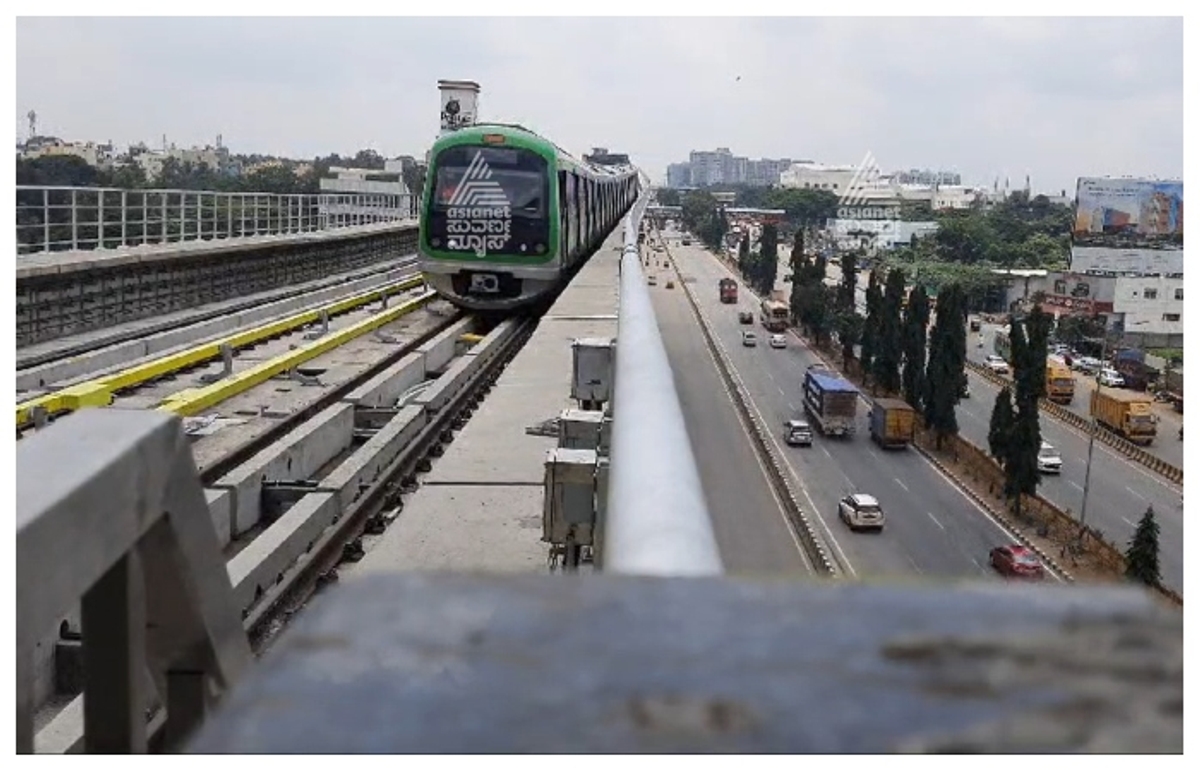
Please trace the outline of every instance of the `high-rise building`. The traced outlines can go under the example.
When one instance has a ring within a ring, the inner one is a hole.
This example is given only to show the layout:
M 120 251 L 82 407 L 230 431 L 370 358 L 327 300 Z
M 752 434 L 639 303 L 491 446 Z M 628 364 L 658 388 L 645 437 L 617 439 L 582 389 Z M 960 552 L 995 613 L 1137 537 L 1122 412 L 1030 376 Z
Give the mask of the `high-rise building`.
M 725 185 L 771 186 L 779 184 L 779 175 L 793 164 L 791 159 L 750 159 L 746 157 L 733 155 L 729 148 L 718 148 L 713 151 L 691 151 L 687 162 L 669 164 L 667 171 L 667 187 L 707 187 Z

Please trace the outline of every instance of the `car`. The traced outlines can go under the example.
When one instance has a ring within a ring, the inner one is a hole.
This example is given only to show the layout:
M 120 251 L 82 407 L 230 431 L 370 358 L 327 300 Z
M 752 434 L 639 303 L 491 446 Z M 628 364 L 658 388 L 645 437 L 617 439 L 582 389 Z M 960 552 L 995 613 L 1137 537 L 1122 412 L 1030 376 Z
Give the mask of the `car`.
M 748 311 L 743 311 L 738 314 L 739 323 L 745 325 L 749 324 L 753 324 L 754 319 L 752 313 Z
M 1000 356 L 996 354 L 988 354 L 985 360 L 985 364 L 993 373 L 1000 374 L 1008 374 L 1009 370 L 1007 362 Z
M 784 435 L 785 443 L 791 446 L 811 446 L 813 441 L 813 434 L 811 426 L 807 421 L 800 419 L 794 419 L 784 422 Z
M 1042 440 L 1037 459 L 1038 471 L 1042 473 L 1061 473 L 1062 467 L 1062 459 L 1060 454 L 1053 446 Z
M 786 337 L 782 334 L 775 333 L 771 335 L 769 339 L 769 344 L 771 348 L 778 349 L 785 349 L 787 345 Z
M 1080 357 L 1075 360 L 1075 368 L 1079 371 L 1090 374 L 1100 369 L 1102 365 L 1101 360 L 1088 356 Z
M 867 529 L 882 531 L 885 520 L 884 513 L 876 498 L 870 495 L 859 493 L 845 495 L 838 503 L 838 517 L 852 530 Z
M 757 347 L 757 337 L 755 333 L 751 331 L 746 331 L 742 333 L 742 344 L 746 347 Z
M 989 554 L 989 563 L 993 569 L 1002 575 L 1018 578 L 1025 578 L 1039 580 L 1045 577 L 1045 568 L 1034 552 L 1027 546 L 1016 544 L 994 547 Z
M 1100 371 L 1099 378 L 1099 382 L 1102 386 L 1109 387 L 1121 387 L 1125 385 L 1124 377 L 1117 371 L 1111 368 L 1104 368 Z

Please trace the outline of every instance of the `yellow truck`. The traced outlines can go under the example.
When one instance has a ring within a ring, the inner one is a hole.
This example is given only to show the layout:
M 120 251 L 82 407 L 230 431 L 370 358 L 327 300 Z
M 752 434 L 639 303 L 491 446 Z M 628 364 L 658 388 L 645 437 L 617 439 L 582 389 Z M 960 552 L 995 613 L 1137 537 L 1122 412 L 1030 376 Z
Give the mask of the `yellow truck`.
M 880 398 L 874 401 L 869 417 L 870 432 L 872 439 L 884 448 L 903 448 L 912 441 L 915 428 L 915 412 L 907 402 L 897 399 Z
M 1092 395 L 1090 413 L 1101 425 L 1135 444 L 1149 445 L 1155 437 L 1157 429 L 1156 421 L 1152 411 L 1152 399 L 1143 393 L 1112 389 L 1097 389 Z
M 1070 369 L 1063 363 L 1047 360 L 1045 378 L 1046 384 L 1046 399 L 1062 404 L 1070 404 L 1073 400 L 1075 389 L 1075 381 Z

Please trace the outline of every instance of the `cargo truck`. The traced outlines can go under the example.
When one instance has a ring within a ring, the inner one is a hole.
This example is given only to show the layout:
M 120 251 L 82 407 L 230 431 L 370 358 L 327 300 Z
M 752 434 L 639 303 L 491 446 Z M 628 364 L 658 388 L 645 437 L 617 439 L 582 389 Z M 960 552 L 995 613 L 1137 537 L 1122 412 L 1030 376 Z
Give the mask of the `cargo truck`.
M 1073 400 L 1075 389 L 1075 383 L 1072 373 L 1065 363 L 1047 359 L 1045 380 L 1046 388 L 1046 398 L 1051 401 L 1062 404 L 1070 404 Z
M 1092 395 L 1090 413 L 1100 425 L 1137 444 L 1149 445 L 1156 434 L 1157 428 L 1155 418 L 1152 412 L 1152 400 L 1146 394 L 1122 390 L 1108 389 L 1097 389 Z
M 915 411 L 908 403 L 899 399 L 881 398 L 874 401 L 869 417 L 869 422 L 871 438 L 883 448 L 904 448 L 913 440 L 915 428 Z
M 803 385 L 805 411 L 816 425 L 822 435 L 849 436 L 855 432 L 855 422 L 859 393 L 858 389 L 852 384 L 831 371 L 812 366 L 806 373 Z

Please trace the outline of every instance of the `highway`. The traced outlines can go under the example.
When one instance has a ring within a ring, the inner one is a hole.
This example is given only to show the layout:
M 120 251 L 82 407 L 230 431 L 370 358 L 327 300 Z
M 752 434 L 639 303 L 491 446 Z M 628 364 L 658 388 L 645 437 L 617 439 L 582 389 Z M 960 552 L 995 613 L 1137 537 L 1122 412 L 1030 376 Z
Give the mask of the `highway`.
M 722 560 L 728 574 L 791 576 L 813 574 L 788 524 L 749 437 L 709 351 L 681 287 L 665 290 L 666 269 L 651 269 L 659 277 L 658 287 L 649 287 L 702 482 Z
M 672 247 L 685 279 L 693 278 L 692 288 L 705 316 L 723 343 L 766 423 L 781 428 L 772 436 L 802 491 L 802 505 L 818 518 L 820 528 L 850 578 L 876 579 L 888 577 L 998 578 L 987 564 L 989 549 L 1012 540 L 1010 536 L 915 450 L 883 451 L 869 440 L 863 406 L 855 438 L 844 440 L 817 436 L 811 448 L 788 448 L 781 442 L 782 422 L 800 413 L 800 386 L 807 366 L 818 361 L 793 335 L 786 350 L 769 349 L 762 326 L 742 327 L 736 318 L 739 310 L 757 311 L 756 300 L 743 289 L 738 306 L 720 304 L 717 292 L 717 280 L 731 274 L 711 255 L 699 247 Z M 878 497 L 888 519 L 883 533 L 851 533 L 837 517 L 837 500 L 849 492 L 866 492 Z M 764 339 L 760 347 L 744 348 L 739 341 L 743 329 L 752 328 Z
M 1183 468 L 1183 442 L 1179 440 L 1177 434 L 1182 417 L 1163 405 L 1156 405 L 1155 413 L 1160 419 L 1157 435 L 1151 445 L 1143 448 L 1152 454 L 1179 468 Z M 1084 417 L 1089 417 L 1088 410 L 1092 392 L 1095 388 L 1095 378 L 1076 373 L 1076 397 L 1070 405 L 1064 405 L 1070 410 Z M 968 351 L 970 360 L 982 363 L 986 355 L 994 352 L 994 333 L 1000 327 L 984 324 L 981 333 L 984 344 L 981 348 L 976 345 L 979 336 L 973 336 Z
M 1087 521 L 1124 549 L 1136 528 L 1136 523 L 1148 506 L 1153 506 L 1160 526 L 1160 554 L 1161 572 L 1165 585 L 1182 593 L 1183 587 L 1183 514 L 1181 489 L 1098 440 L 1094 449 L 1088 496 Z M 1077 517 L 1082 508 L 1087 459 L 1088 434 L 1041 412 L 1040 426 L 1043 439 L 1059 450 L 1064 464 L 1061 475 L 1044 475 L 1038 491 L 1050 501 Z M 971 397 L 959 403 L 957 411 L 961 435 L 986 450 L 991 411 L 999 388 L 968 370 Z M 984 325 L 982 334 L 984 347 L 977 347 L 978 335 L 968 335 L 968 358 L 981 362 L 992 349 L 993 325 Z M 865 273 L 860 275 L 858 302 L 863 303 L 867 278 Z M 1074 404 L 1076 408 L 1085 404 L 1083 390 L 1079 388 Z M 1163 445 L 1174 439 L 1160 436 L 1156 444 Z M 827 279 L 834 280 L 837 267 L 831 266 Z
M 1133 535 L 1138 520 L 1148 506 L 1153 506 L 1160 526 L 1160 563 L 1164 584 L 1179 592 L 1183 591 L 1183 520 L 1182 489 L 1098 440 L 1094 446 L 1088 496 L 1087 522 L 1103 532 L 1123 549 Z M 1088 435 L 1041 411 L 1040 426 L 1043 439 L 1059 450 L 1063 460 L 1062 475 L 1044 475 L 1038 491 L 1047 499 L 1078 517 L 1081 510 L 1086 472 Z M 971 398 L 960 403 L 958 412 L 961 434 L 986 450 L 990 417 L 998 387 L 969 371 Z M 1074 403 L 1082 402 L 1078 391 Z M 985 350 L 990 338 L 985 333 Z

